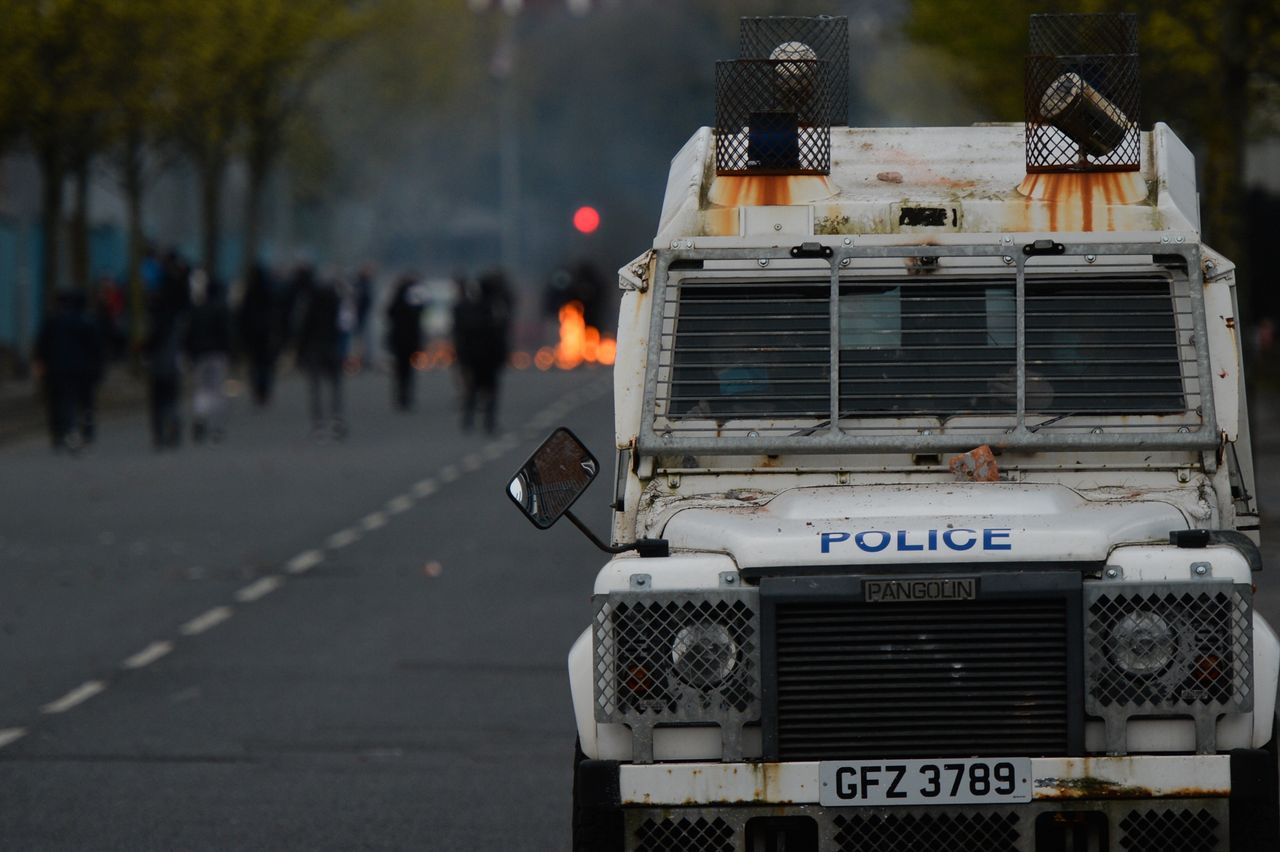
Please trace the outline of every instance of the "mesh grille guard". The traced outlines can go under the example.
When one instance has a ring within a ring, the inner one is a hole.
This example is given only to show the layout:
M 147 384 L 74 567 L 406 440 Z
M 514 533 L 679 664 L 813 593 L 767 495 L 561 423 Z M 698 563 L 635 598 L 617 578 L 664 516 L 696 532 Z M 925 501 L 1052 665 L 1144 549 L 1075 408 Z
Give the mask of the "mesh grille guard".
M 1189 717 L 1195 720 L 1197 753 L 1215 752 L 1217 719 L 1223 714 L 1248 712 L 1253 708 L 1252 601 L 1248 585 L 1207 580 L 1174 584 L 1095 584 L 1086 588 L 1086 712 L 1105 721 L 1107 753 L 1126 754 L 1126 728 L 1129 718 L 1145 716 Z
M 1140 94 L 1136 15 L 1128 14 L 1032 14 L 1025 76 L 1026 160 L 1028 172 L 1136 171 L 1140 168 L 1141 144 L 1139 128 Z

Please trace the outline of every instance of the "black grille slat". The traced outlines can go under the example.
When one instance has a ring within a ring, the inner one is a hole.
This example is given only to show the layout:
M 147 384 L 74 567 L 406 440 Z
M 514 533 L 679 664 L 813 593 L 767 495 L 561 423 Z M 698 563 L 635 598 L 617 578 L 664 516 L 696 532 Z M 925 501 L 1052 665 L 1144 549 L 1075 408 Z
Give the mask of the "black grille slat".
M 1068 700 L 1067 602 L 1062 597 L 1025 600 L 873 603 L 856 601 L 780 602 L 775 606 L 773 645 L 776 656 L 776 729 L 778 758 L 792 760 L 894 756 L 898 758 L 1017 754 L 1048 756 L 1066 754 L 1071 713 Z

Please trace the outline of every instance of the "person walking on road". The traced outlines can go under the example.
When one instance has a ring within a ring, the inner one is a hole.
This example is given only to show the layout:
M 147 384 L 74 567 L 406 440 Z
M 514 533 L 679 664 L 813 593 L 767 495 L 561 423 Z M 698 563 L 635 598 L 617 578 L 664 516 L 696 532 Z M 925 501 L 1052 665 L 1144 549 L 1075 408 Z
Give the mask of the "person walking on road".
M 211 279 L 203 269 L 196 269 L 191 276 L 191 309 L 184 340 L 184 348 L 191 365 L 193 384 L 192 417 L 192 440 L 200 444 L 206 437 L 218 444 L 225 436 L 228 403 L 224 388 L 230 368 L 231 330 L 230 313 L 219 284 Z
M 482 276 L 477 287 L 468 283 L 463 286 L 454 313 L 455 348 L 463 376 L 464 388 L 462 428 L 467 431 L 472 428 L 477 408 L 483 408 L 485 430 L 491 434 L 496 431 L 499 375 L 509 356 L 508 340 L 511 311 L 511 296 L 503 272 L 495 270 Z
M 95 322 L 85 314 L 86 300 L 80 292 L 62 292 L 56 297 L 54 309 L 39 329 L 35 350 L 35 356 L 47 404 L 51 443 L 55 450 L 76 452 L 93 442 L 95 435 L 94 413 L 96 389 L 103 375 L 105 354 L 99 330 Z
M 358 353 L 353 355 L 354 361 L 362 371 L 371 368 L 374 362 L 374 345 L 372 341 L 372 323 L 370 322 L 375 294 L 374 266 L 366 263 L 357 273 L 352 283 L 352 296 L 354 311 L 354 324 L 353 335 Z
M 330 438 L 341 440 L 347 436 L 347 426 L 343 416 L 342 379 L 344 334 L 341 325 L 345 311 L 335 282 L 320 279 L 310 266 L 302 266 L 295 277 L 293 302 L 297 317 L 297 362 L 307 377 L 313 437 L 319 440 Z M 324 398 L 328 395 L 327 407 Z
M 423 308 L 422 301 L 415 278 L 410 274 L 400 277 L 386 313 L 388 326 L 387 343 L 393 359 L 393 402 L 400 411 L 411 411 L 414 403 L 414 376 L 413 357 L 421 347 L 421 315 Z
M 147 324 L 148 332 L 143 346 L 148 380 L 148 401 L 149 423 L 154 449 L 176 448 L 180 444 L 182 427 L 179 406 L 181 391 L 181 353 L 185 315 L 180 302 L 162 288 L 150 296 Z
M 274 283 L 268 270 L 261 263 L 255 263 L 249 271 L 244 294 L 237 314 L 237 328 L 240 345 L 248 363 L 250 385 L 254 404 L 260 408 L 268 405 L 272 396 L 280 339 L 280 314 Z

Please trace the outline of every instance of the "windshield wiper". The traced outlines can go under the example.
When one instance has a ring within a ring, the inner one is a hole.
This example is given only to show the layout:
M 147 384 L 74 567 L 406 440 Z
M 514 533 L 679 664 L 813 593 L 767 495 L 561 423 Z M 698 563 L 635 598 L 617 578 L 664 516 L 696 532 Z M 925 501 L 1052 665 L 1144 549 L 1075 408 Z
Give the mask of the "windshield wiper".
M 825 420 L 813 426 L 805 428 L 790 434 L 786 437 L 808 436 L 813 434 L 820 430 L 829 427 L 831 422 L 830 420 Z
M 1080 413 L 1072 411 L 1051 417 L 1033 426 L 1027 427 L 1027 431 L 1033 433 L 1044 427 L 1070 417 L 1075 416 Z

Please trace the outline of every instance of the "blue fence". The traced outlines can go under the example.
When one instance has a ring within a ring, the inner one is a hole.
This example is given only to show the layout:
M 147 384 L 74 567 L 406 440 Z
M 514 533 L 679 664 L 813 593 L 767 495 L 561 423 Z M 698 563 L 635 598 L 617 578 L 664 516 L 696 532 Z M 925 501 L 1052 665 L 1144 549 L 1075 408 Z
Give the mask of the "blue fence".
M 43 302 L 40 291 L 43 232 L 38 225 L 0 217 L 0 352 L 5 350 L 27 356 L 36 334 L 43 314 Z M 111 225 L 95 226 L 90 233 L 90 272 L 94 279 L 104 276 L 123 278 L 127 271 L 127 237 L 122 228 Z

